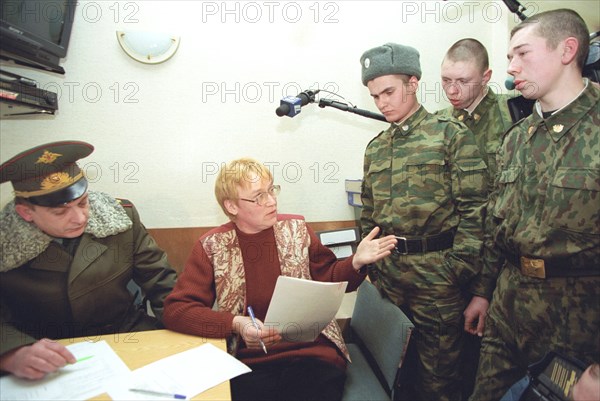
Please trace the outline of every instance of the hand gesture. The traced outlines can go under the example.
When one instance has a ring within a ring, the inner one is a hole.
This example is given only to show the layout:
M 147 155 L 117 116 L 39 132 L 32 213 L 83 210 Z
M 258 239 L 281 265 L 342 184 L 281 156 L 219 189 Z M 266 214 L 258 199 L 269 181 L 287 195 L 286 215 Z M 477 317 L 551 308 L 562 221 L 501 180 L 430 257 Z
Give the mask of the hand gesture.
M 376 238 L 379 233 L 379 227 L 375 227 L 359 244 L 353 258 L 353 268 L 358 271 L 363 266 L 377 261 L 389 255 L 396 245 L 397 241 L 394 235 L 390 235 L 380 238 Z

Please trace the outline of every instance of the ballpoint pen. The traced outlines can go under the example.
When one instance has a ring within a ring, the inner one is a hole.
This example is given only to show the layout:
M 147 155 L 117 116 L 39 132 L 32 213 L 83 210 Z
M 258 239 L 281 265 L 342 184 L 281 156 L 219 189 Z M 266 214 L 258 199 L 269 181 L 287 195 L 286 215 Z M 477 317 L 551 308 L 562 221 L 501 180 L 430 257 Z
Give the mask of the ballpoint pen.
M 76 363 L 88 360 L 89 359 L 93 358 L 93 355 L 88 355 L 90 356 L 85 356 L 77 359 L 75 363 Z
M 260 329 L 256 321 L 256 319 L 253 310 L 251 306 L 247 306 L 249 307 L 247 309 L 250 316 L 251 320 L 257 331 L 260 331 Z M 260 343 L 265 354 L 267 354 L 267 350 L 265 345 L 263 341 L 259 338 Z
M 170 393 L 158 391 L 142 389 L 134 388 L 130 388 L 129 391 L 135 392 L 148 395 L 152 395 L 160 397 L 167 397 L 177 399 L 188 399 L 185 395 Z

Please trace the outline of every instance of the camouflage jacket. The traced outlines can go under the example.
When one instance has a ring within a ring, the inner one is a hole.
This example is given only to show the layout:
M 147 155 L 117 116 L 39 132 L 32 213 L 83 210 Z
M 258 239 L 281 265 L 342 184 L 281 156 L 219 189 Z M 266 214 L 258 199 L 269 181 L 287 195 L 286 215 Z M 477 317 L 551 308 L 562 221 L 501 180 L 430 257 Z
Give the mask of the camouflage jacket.
M 578 98 L 556 113 L 546 119 L 542 118 L 537 104 L 533 114 L 520 121 L 506 133 L 497 157 L 499 170 L 495 190 L 491 196 L 488 208 L 492 223 L 487 229 L 495 240 L 495 247 L 485 249 L 482 279 L 476 292 L 490 299 L 504 255 L 521 255 L 547 261 L 565 260 L 564 268 L 591 268 L 600 266 L 600 128 L 600 90 L 586 81 L 587 87 Z
M 409 238 L 437 234 L 449 230 L 456 230 L 453 248 L 446 255 L 446 259 L 461 285 L 479 272 L 480 251 L 483 232 L 482 215 L 487 197 L 487 171 L 472 133 L 462 123 L 444 116 L 438 116 L 428 113 L 425 107 L 421 108 L 401 124 L 392 124 L 369 143 L 365 153 L 361 221 L 363 235 L 369 233 L 374 226 L 379 226 L 384 234 L 393 234 Z M 376 268 L 380 271 L 399 271 L 393 265 L 399 261 L 392 256 L 377 263 Z
M 489 187 L 492 187 L 494 178 L 497 172 L 495 157 L 504 133 L 511 127 L 512 121 L 507 101 L 510 97 L 509 95 L 495 94 L 491 88 L 489 88 L 486 95 L 477 106 L 474 111 L 470 114 L 464 109 L 456 109 L 451 107 L 438 111 L 440 115 L 452 116 L 465 124 L 474 134 L 482 156 L 488 167 L 489 179 Z

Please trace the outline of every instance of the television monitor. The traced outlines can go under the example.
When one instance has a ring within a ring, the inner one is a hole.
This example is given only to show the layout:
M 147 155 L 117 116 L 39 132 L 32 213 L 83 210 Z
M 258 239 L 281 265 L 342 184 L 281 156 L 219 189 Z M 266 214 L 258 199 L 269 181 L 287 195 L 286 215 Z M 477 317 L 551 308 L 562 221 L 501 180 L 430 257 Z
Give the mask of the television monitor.
M 0 0 L 0 58 L 10 60 L 18 64 L 63 74 L 65 70 L 59 65 L 60 59 L 66 56 L 75 13 L 76 1 L 70 0 Z

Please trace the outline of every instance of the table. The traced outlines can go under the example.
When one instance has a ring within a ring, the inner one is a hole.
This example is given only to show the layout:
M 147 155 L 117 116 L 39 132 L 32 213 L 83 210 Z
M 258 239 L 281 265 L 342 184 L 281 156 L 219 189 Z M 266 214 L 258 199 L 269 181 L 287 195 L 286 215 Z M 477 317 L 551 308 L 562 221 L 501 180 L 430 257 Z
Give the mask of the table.
M 64 339 L 57 341 L 64 345 L 69 345 L 79 342 L 87 341 L 94 342 L 103 340 L 107 342 L 130 369 L 134 370 L 168 356 L 197 347 L 206 343 L 210 343 L 226 352 L 226 339 L 212 339 L 183 334 L 167 330 L 142 331 L 141 332 L 121 333 L 92 337 Z M 192 398 L 192 400 L 231 400 L 230 387 L 229 382 L 224 382 Z M 95 400 L 111 400 L 107 393 L 92 399 Z

